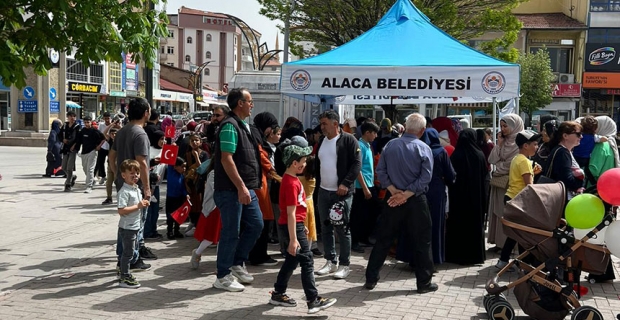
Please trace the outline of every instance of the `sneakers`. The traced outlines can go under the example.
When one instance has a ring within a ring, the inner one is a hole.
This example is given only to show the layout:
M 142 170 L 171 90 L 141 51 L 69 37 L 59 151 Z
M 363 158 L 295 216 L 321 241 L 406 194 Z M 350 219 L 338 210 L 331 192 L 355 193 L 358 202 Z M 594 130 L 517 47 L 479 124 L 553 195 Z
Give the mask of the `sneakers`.
M 192 252 L 191 260 L 190 261 L 192 269 L 198 269 L 201 259 L 201 255 L 196 253 L 196 249 L 195 248 Z
M 120 281 L 119 286 L 125 288 L 133 288 L 135 289 L 140 287 L 140 284 L 133 275 L 129 274 L 130 275 L 125 275 L 121 277 Z
M 75 183 L 76 183 L 77 177 L 76 175 L 73 175 L 70 186 L 73 187 L 74 187 Z
M 338 270 L 338 266 L 330 261 L 327 261 L 325 265 L 321 268 L 319 270 L 315 271 L 315 274 L 321 276 L 336 272 Z
M 254 279 L 247 271 L 247 270 L 244 263 L 243 265 L 232 266 L 230 269 L 232 275 L 236 277 L 239 281 L 240 283 L 245 284 L 249 284 L 254 281 Z
M 146 237 L 145 238 L 145 239 L 152 240 L 161 240 L 163 239 L 163 235 L 159 234 L 160 233 L 156 233 L 151 235 L 150 235 Z
M 182 235 L 184 235 L 186 237 L 191 237 L 193 236 L 195 232 L 195 227 L 194 229 L 193 225 L 189 225 L 191 226 L 187 228 Z M 175 234 L 175 235 L 178 239 L 180 237 Z
M 72 187 L 69 185 L 65 185 L 64 192 L 71 192 Z
M 500 260 L 498 260 L 497 265 L 496 263 L 495 267 L 501 270 L 502 269 L 506 266 L 507 266 L 509 262 L 504 261 Z M 511 272 L 515 271 L 515 267 L 514 264 L 509 270 L 508 268 L 507 272 Z
M 149 264 L 144 263 L 142 259 L 139 258 L 136 263 L 130 265 L 130 270 L 135 271 L 145 271 L 151 268 L 151 265 Z
M 270 257 L 265 260 L 265 261 L 257 263 L 251 263 L 252 265 L 259 266 L 276 266 L 278 263 L 278 261 Z
M 311 251 L 314 257 L 323 257 L 323 252 L 319 251 L 321 250 L 317 248 L 313 249 Z
M 139 248 L 139 255 L 141 259 L 150 260 L 157 260 L 158 257 L 152 252 L 150 248 L 144 246 Z
M 334 276 L 335 279 L 345 279 L 350 273 L 351 272 L 349 266 L 339 266 Z
M 92 187 L 87 187 L 85 191 L 83 192 L 88 194 L 92 192 Z
M 102 205 L 106 205 L 113 204 L 113 200 L 110 198 L 105 198 L 107 199 L 103 201 L 102 204 Z
M 351 246 L 351 251 L 359 253 L 363 253 L 362 254 L 365 252 L 364 248 L 363 248 L 358 244 L 354 245 Z
M 221 278 L 217 278 L 213 285 L 214 288 L 220 289 L 233 292 L 238 292 L 243 291 L 245 287 L 237 281 L 235 277 L 231 274 L 229 274 Z
M 419 287 L 417 290 L 418 294 L 423 294 L 436 291 L 438 290 L 438 285 L 434 283 L 430 283 L 430 284 L 424 287 Z
M 101 185 L 105 184 L 106 180 L 106 177 L 102 177 L 99 181 L 99 185 Z
M 310 302 L 307 303 L 308 307 L 308 314 L 313 314 L 326 309 L 330 307 L 336 303 L 338 299 L 332 298 L 327 298 L 317 297 L 314 301 Z
M 292 307 L 293 307 L 297 306 L 297 302 L 293 299 L 289 297 L 284 293 L 281 293 L 271 292 L 271 298 L 269 302 L 269 304 L 277 306 Z

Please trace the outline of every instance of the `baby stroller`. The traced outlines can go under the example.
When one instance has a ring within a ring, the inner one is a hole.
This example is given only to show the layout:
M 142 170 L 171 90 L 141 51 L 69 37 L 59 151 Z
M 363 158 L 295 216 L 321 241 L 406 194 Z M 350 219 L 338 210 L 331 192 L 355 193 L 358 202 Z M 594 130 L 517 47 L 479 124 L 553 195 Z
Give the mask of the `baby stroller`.
M 578 299 L 580 272 L 584 271 L 593 274 L 604 274 L 611 255 L 605 247 L 585 242 L 612 222 L 612 216 L 607 214 L 601 223 L 582 239 L 576 239 L 568 230 L 562 219 L 566 201 L 565 186 L 561 183 L 556 184 L 535 184 L 529 185 L 511 201 L 506 204 L 502 221 L 504 231 L 507 236 L 515 240 L 526 250 L 499 272 L 495 278 L 488 280 L 486 286 L 487 293 L 482 300 L 490 320 L 512 320 L 515 316 L 514 309 L 506 299 L 503 293 L 514 288 L 515 297 L 524 313 L 535 319 L 545 320 L 564 319 L 569 312 L 573 311 L 571 320 L 603 320 L 601 312 L 591 306 L 581 306 Z M 498 285 L 498 277 L 507 272 L 515 264 L 520 278 L 506 285 Z M 536 262 L 526 263 L 525 259 Z M 578 290 L 574 290 L 574 282 Z

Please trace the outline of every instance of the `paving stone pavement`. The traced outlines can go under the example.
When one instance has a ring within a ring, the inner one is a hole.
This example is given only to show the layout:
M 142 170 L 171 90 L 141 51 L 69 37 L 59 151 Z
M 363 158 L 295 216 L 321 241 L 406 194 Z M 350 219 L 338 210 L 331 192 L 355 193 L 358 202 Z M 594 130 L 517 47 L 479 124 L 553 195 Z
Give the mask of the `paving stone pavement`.
M 0 319 L 179 319 L 351 319 L 487 319 L 482 302 L 485 282 L 495 275 L 496 254 L 490 252 L 484 265 L 465 267 L 448 264 L 439 266 L 434 279 L 439 285 L 438 292 L 422 295 L 415 293 L 415 277 L 405 264 L 389 260 L 382 270 L 380 282 L 373 291 L 363 290 L 364 272 L 370 249 L 364 254 L 353 253 L 351 261 L 352 274 L 345 280 L 335 280 L 328 276 L 316 278 L 320 295 L 338 298 L 338 302 L 331 308 L 314 315 L 307 315 L 305 306 L 302 302 L 295 308 L 274 307 L 267 304 L 279 267 L 247 267 L 256 280 L 241 293 L 224 292 L 211 288 L 215 277 L 215 247 L 207 248 L 198 271 L 189 267 L 190 251 L 198 245 L 193 238 L 147 243 L 159 257 L 148 271 L 134 273 L 143 286 L 138 289 L 124 289 L 117 286 L 114 255 L 118 217 L 114 206 L 103 206 L 99 203 L 105 199 L 105 188 L 97 185 L 92 194 L 82 194 L 84 175 L 78 158 L 78 183 L 73 193 L 63 193 L 63 179 L 41 179 L 45 166 L 45 148 L 0 147 L 0 173 L 4 178 L 0 183 L 0 217 L 2 224 L 0 243 Z M 590 292 L 581 302 L 599 309 L 607 319 L 613 319 L 620 310 L 620 287 L 616 287 L 619 282 L 592 285 L 584 282 Z M 289 295 L 300 302 L 304 298 L 298 269 L 290 282 Z M 508 299 L 517 310 L 518 319 L 527 319 L 510 292 Z M 165 215 L 160 211 L 160 233 L 164 233 Z M 325 261 L 321 258 L 315 258 L 315 267 L 320 267 Z M 270 245 L 270 249 L 275 258 L 278 246 Z M 517 275 L 511 274 L 502 281 L 514 280 Z

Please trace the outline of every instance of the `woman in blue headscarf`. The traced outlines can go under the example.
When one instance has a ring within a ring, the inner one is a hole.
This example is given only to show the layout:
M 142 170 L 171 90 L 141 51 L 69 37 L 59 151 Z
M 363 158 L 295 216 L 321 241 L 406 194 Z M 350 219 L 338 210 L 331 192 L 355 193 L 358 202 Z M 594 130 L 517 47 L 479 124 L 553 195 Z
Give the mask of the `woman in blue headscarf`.
M 433 260 L 435 264 L 442 264 L 445 259 L 445 234 L 446 208 L 447 197 L 446 190 L 446 183 L 452 183 L 455 179 L 455 172 L 447 152 L 440 142 L 439 134 L 434 128 L 426 128 L 421 140 L 431 147 L 434 159 L 432 178 L 426 196 L 431 215 L 432 223 L 432 244 Z M 405 238 L 401 236 L 398 246 L 396 259 L 413 264 L 410 247 Z
M 62 176 L 66 173 L 60 168 L 62 164 L 62 156 L 60 152 L 63 144 L 61 139 L 58 137 L 62 123 L 60 120 L 56 119 L 52 122 L 50 133 L 48 137 L 47 156 L 46 154 L 47 165 L 44 176 L 42 177 Z

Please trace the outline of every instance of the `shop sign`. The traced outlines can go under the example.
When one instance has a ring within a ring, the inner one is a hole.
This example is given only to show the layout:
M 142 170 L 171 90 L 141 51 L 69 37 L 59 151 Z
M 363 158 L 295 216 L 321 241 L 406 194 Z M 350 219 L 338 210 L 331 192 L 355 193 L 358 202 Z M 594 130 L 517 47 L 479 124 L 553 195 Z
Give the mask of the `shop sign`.
M 586 46 L 586 62 L 585 69 L 588 71 L 620 71 L 620 43 L 598 44 L 588 43 Z
M 540 44 L 551 45 L 560 44 L 562 40 L 558 39 L 535 39 L 531 38 L 530 41 L 531 44 Z
M 102 85 L 100 84 L 82 83 L 69 81 L 68 84 L 68 91 L 71 92 L 92 93 L 100 93 L 101 91 Z
M 584 88 L 615 89 L 620 88 L 620 73 L 613 73 L 591 72 L 584 72 L 583 80 L 582 82 Z
M 601 94 L 606 95 L 620 95 L 620 89 L 601 89 Z
M 257 85 L 257 89 L 260 90 L 268 90 L 273 91 L 277 90 L 277 83 L 258 83 Z
M 202 102 L 203 100 L 203 96 L 198 94 L 194 94 L 194 100 L 198 102 Z
M 581 84 L 576 83 L 574 84 L 552 84 L 552 96 L 555 97 L 581 97 Z
M 155 100 L 164 101 L 176 101 L 177 99 L 177 94 L 176 92 L 161 90 L 154 90 L 154 95 L 153 99 Z
M 38 101 L 36 100 L 18 100 L 18 110 L 16 110 L 20 113 L 34 113 L 38 112 Z
M 110 91 L 110 96 L 113 97 L 126 97 L 126 93 L 123 91 Z
M 193 98 L 192 94 L 190 94 L 178 93 L 178 100 L 176 101 L 185 102 L 190 102 L 188 101 L 193 100 Z

